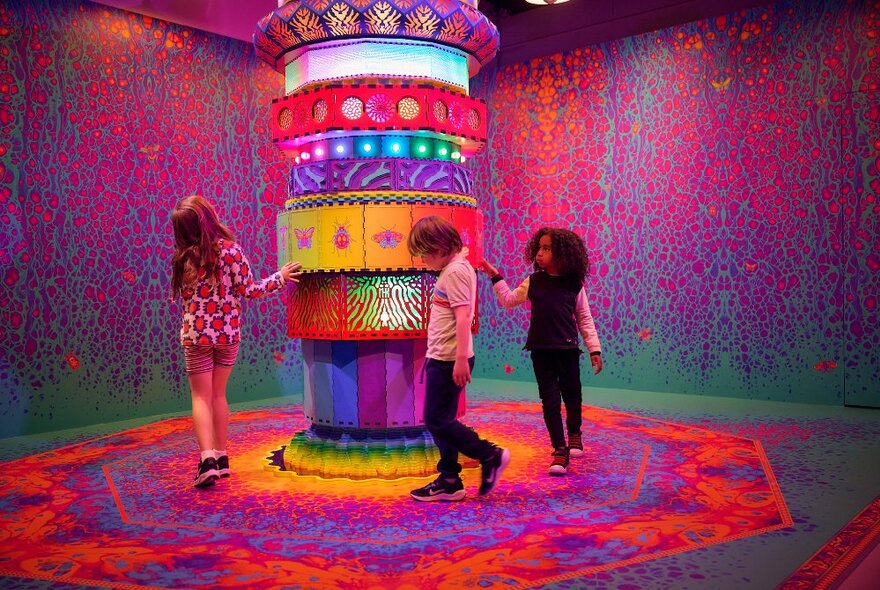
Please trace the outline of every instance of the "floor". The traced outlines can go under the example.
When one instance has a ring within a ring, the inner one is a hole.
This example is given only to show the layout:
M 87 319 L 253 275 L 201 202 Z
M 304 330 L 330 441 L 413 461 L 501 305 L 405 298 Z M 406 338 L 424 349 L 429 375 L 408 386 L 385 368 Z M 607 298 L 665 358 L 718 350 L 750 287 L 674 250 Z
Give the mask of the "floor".
M 540 587 L 559 590 L 571 588 L 627 588 L 651 575 L 652 570 L 681 572 L 675 588 L 704 588 L 711 585 L 714 590 L 779 587 L 866 506 L 880 495 L 880 410 L 809 405 L 649 392 L 585 388 L 585 404 L 662 420 L 720 430 L 736 436 L 757 440 L 762 444 L 794 522 L 792 527 L 623 567 L 608 572 L 552 582 Z M 0 462 L 151 423 L 161 417 L 156 417 L 73 430 L 0 440 Z M 536 396 L 533 383 L 475 380 L 468 393 L 472 400 L 534 400 Z M 875 581 L 880 573 L 880 550 L 865 551 L 855 569 L 835 578 L 829 587 L 856 590 L 876 587 Z M 233 405 L 234 411 L 285 406 L 302 402 L 294 397 Z M 83 588 L 90 587 L 31 580 L 27 588 Z M 2 566 L 0 561 L 0 586 L 5 587 Z

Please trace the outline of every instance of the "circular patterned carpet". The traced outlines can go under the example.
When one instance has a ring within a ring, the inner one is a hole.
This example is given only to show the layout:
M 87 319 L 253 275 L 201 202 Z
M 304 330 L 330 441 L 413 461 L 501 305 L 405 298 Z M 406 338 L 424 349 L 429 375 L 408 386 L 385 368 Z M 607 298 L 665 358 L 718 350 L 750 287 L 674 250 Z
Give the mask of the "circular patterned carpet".
M 529 402 L 479 402 L 470 407 L 465 421 L 485 437 L 511 450 L 513 460 L 493 494 L 478 497 L 479 468 L 466 469 L 463 475 L 468 496 L 464 502 L 423 504 L 412 501 L 407 492 L 430 478 L 356 481 L 277 473 L 268 467 L 267 456 L 308 425 L 299 406 L 234 413 L 230 436 L 233 476 L 204 491 L 189 487 L 197 459 L 189 418 L 174 418 L 5 463 L 0 481 L 0 533 L 4 539 L 0 575 L 111 587 L 339 588 L 400 588 L 533 586 L 594 573 L 790 526 L 792 521 L 759 442 L 710 430 L 594 407 L 584 407 L 585 457 L 574 459 L 567 477 L 548 477 L 550 450 L 538 403 Z

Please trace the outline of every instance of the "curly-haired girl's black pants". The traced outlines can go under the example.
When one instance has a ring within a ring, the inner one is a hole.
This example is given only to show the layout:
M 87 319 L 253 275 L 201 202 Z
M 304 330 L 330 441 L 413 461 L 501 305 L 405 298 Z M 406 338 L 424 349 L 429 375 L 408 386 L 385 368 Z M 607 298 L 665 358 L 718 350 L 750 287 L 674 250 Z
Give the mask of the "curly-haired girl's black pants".
M 566 409 L 566 429 L 569 434 L 580 434 L 582 422 L 582 394 L 579 363 L 581 351 L 576 349 L 536 349 L 531 351 L 531 357 L 542 405 L 544 419 L 553 448 L 566 447 L 566 438 L 561 415 L 561 407 L 563 402 Z

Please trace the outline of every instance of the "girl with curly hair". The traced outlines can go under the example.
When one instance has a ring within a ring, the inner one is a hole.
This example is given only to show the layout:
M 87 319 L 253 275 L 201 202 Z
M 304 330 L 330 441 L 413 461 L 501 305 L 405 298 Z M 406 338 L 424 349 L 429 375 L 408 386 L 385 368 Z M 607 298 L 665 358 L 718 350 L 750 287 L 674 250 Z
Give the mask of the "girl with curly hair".
M 496 268 L 484 259 L 480 266 L 491 278 L 496 295 L 504 308 L 512 308 L 531 301 L 531 317 L 525 349 L 530 351 L 545 422 L 553 448 L 550 475 L 564 475 L 567 471 L 570 457 L 583 456 L 582 425 L 582 394 L 579 364 L 580 350 L 578 340 L 580 334 L 589 352 L 594 374 L 598 374 L 603 368 L 600 343 L 584 288 L 584 282 L 589 272 L 589 260 L 582 238 L 570 230 L 545 227 L 538 230 L 528 242 L 525 252 L 527 261 L 532 263 L 535 271 L 512 291 Z M 562 420 L 561 407 L 564 402 L 566 413 L 567 444 Z

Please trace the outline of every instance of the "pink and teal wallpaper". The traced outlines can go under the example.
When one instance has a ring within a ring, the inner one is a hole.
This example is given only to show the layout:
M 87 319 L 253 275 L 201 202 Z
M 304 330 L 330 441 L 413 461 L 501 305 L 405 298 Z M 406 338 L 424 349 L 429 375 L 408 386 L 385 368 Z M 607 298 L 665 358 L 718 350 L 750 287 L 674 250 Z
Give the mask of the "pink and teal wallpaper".
M 285 177 L 289 167 L 270 143 L 266 117 L 271 99 L 283 92 L 282 76 L 257 61 L 250 45 L 86 2 L 26 1 L 0 4 L 0 206 L 2 283 L 0 287 L 0 384 L 4 435 L 186 410 L 190 402 L 179 341 L 179 308 L 168 301 L 168 266 L 172 248 L 169 211 L 180 197 L 197 192 L 213 200 L 262 277 L 276 269 L 274 222 L 285 197 Z M 229 387 L 235 400 L 259 399 L 303 390 L 298 342 L 285 338 L 285 303 L 277 296 L 246 303 L 240 360 Z
M 484 71 L 472 90 L 489 101 L 490 149 L 471 162 L 487 222 L 486 251 L 512 281 L 527 275 L 520 251 L 530 232 L 545 224 L 568 226 L 585 235 L 594 266 L 587 288 L 603 342 L 606 370 L 585 385 L 830 404 L 878 404 L 880 253 L 876 196 L 880 187 L 878 2 L 812 1 L 780 4 Z M 213 199 L 262 276 L 275 269 L 274 217 L 284 204 L 287 163 L 270 143 L 266 119 L 271 100 L 284 92 L 281 76 L 258 62 L 248 44 L 84 2 L 23 1 L 0 4 L 0 437 L 186 410 L 190 400 L 176 336 L 179 309 L 168 301 L 169 211 L 179 197 L 198 192 Z M 243 350 L 229 389 L 233 402 L 296 394 L 303 390 L 299 343 L 284 336 L 284 302 L 279 298 L 246 302 Z M 504 311 L 495 304 L 485 279 L 481 289 L 481 333 L 477 339 L 477 376 L 531 381 L 529 358 L 521 350 L 528 318 L 526 310 Z
M 815 1 L 782 3 L 500 68 L 481 77 L 476 93 L 489 101 L 491 146 L 476 162 L 484 210 L 489 214 L 486 248 L 509 279 L 520 280 L 529 272 L 521 256 L 527 236 L 543 225 L 568 226 L 584 236 L 593 262 L 588 294 L 604 346 L 605 371 L 584 381 L 588 385 L 828 404 L 880 405 L 880 324 L 876 302 L 880 288 L 880 234 L 878 230 L 880 84 L 880 2 Z M 485 287 L 479 364 L 493 377 L 529 378 L 532 370 L 527 355 L 520 351 L 528 321 L 526 311 L 500 311 Z

